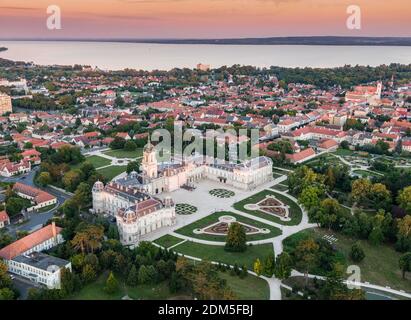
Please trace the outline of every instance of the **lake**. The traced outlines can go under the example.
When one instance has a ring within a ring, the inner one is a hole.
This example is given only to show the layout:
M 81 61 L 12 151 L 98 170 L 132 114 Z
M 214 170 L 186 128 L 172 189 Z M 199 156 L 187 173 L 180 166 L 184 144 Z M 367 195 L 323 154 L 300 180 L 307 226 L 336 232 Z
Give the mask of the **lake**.
M 215 68 L 225 65 L 230 66 L 234 64 L 249 65 L 260 67 L 278 66 L 289 67 L 335 67 L 347 64 L 376 66 L 382 64 L 398 63 L 411 64 L 411 47 L 367 46 L 308 46 L 286 45 L 203 45 L 123 43 L 107 42 L 32 41 L 0 41 L 0 46 L 8 47 L 8 51 L 0 52 L 0 58 L 30 62 L 43 65 L 50 65 L 54 64 L 65 65 L 81 64 L 108 70 L 118 70 L 126 68 L 149 70 L 157 69 L 164 70 L 169 70 L 175 67 L 181 67 L 193 68 L 199 63 L 209 64 Z

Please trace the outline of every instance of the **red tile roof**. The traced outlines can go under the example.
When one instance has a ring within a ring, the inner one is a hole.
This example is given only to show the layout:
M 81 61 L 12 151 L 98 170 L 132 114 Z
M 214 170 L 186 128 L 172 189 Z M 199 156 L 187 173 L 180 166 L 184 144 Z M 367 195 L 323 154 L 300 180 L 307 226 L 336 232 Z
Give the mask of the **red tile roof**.
M 61 233 L 63 229 L 54 225 L 55 224 L 50 224 L 45 227 L 30 234 L 22 239 L 18 240 L 11 244 L 0 250 L 0 257 L 7 260 L 11 260 L 27 251 L 36 246 L 54 237 L 54 233 L 56 235 Z
M 28 185 L 17 182 L 18 183 L 15 183 L 13 187 L 13 191 L 19 192 L 34 198 L 34 200 L 37 204 L 41 203 L 55 199 L 56 198 L 52 195 L 40 189 L 35 188 Z
M 0 214 L 0 222 L 4 222 L 9 221 L 9 217 L 6 211 L 1 211 Z

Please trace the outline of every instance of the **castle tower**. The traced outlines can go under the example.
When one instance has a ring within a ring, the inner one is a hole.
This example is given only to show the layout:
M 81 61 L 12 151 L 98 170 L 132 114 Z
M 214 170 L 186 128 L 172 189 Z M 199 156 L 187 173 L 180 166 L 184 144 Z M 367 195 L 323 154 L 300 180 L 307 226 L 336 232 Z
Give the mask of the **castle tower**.
M 104 201 L 103 196 L 104 198 L 103 190 L 104 192 L 104 185 L 101 181 L 97 181 L 94 185 L 92 189 L 93 209 L 95 213 L 103 213 L 104 211 Z
M 157 178 L 158 176 L 158 165 L 156 155 L 156 151 L 154 147 L 151 143 L 149 138 L 147 145 L 144 148 L 143 156 L 142 165 L 141 167 L 144 174 L 150 178 Z

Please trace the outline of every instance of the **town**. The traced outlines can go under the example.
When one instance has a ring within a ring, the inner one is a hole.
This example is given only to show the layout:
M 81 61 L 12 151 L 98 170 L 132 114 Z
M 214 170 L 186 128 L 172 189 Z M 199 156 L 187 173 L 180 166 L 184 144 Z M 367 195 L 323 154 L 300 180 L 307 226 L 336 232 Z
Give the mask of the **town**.
M 258 68 L 238 65 L 218 68 L 202 63 L 191 69 L 175 69 L 168 71 L 105 71 L 89 66 L 44 66 L 0 59 L 0 299 L 97 299 L 241 299 L 278 300 L 325 299 L 358 300 L 378 298 L 391 299 L 411 299 L 411 65 L 395 65 L 372 67 L 347 66 L 333 69 Z M 197 152 L 181 157 L 173 148 L 160 150 L 155 139 L 156 130 L 165 128 L 173 137 L 177 128 L 198 130 L 203 140 L 212 139 L 211 144 L 222 151 L 223 159 Z M 258 157 L 237 158 L 240 144 L 258 152 Z M 352 282 L 354 275 L 346 271 L 357 265 L 361 271 L 360 280 Z M 160 161 L 159 153 L 168 153 L 168 160 Z M 257 142 L 251 139 L 252 130 L 258 133 Z M 215 136 L 206 135 L 206 130 L 216 130 Z M 354 282 L 356 289 L 348 289 L 346 284 Z

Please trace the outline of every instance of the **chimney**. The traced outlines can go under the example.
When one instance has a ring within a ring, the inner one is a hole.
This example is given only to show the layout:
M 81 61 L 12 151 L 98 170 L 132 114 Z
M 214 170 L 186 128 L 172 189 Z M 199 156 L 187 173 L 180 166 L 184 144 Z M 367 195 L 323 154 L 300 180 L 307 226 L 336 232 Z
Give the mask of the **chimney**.
M 57 237 L 57 232 L 55 223 L 53 220 L 52 225 L 52 229 L 53 239 L 55 239 L 56 241 Z

